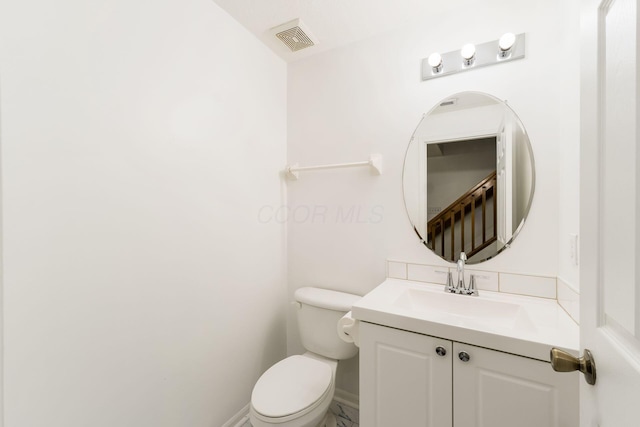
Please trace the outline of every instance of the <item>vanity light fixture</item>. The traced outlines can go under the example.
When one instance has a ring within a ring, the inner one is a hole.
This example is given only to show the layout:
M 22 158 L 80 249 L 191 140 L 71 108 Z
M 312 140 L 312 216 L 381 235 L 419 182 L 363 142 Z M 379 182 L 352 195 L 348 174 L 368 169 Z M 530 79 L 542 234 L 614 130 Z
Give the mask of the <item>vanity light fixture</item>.
M 427 80 L 447 75 L 495 64 L 508 62 L 514 60 L 525 58 L 525 33 L 517 34 L 507 32 L 502 35 L 500 39 L 476 45 L 472 44 L 465 44 L 461 49 L 441 54 L 437 52 L 433 53 L 428 57 L 422 60 L 422 80 Z
M 476 50 L 476 48 L 474 44 L 468 43 L 470 44 L 465 44 L 462 48 L 460 52 L 463 59 L 463 62 L 466 67 L 472 66 L 475 60 Z
M 428 64 L 431 66 L 433 73 L 440 73 L 442 70 L 442 56 L 437 52 L 431 54 L 428 58 Z

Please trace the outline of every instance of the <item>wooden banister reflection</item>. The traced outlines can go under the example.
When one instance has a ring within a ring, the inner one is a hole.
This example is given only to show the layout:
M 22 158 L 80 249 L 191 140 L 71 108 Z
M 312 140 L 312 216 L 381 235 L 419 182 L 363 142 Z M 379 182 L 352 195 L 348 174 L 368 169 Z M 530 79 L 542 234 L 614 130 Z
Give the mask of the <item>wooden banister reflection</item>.
M 469 190 L 427 223 L 427 237 L 429 247 L 439 255 L 448 260 L 455 261 L 457 252 L 464 251 L 468 257 L 471 257 L 497 240 L 496 189 L 497 182 L 495 170 L 492 173 Z M 476 239 L 476 221 L 480 221 L 482 239 Z M 490 235 L 487 225 L 488 215 L 493 225 Z M 470 221 L 470 233 L 465 233 L 466 221 Z M 445 240 L 450 240 L 450 250 L 446 251 L 445 246 Z M 458 225 L 459 233 L 455 230 Z

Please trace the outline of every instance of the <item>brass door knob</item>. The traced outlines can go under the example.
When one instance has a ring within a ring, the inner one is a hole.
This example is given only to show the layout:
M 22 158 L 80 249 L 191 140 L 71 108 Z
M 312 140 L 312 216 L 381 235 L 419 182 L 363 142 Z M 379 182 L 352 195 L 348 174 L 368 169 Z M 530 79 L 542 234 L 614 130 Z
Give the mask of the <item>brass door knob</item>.
M 583 357 L 578 358 L 562 350 L 556 348 L 552 348 L 550 354 L 551 367 L 558 372 L 566 372 L 579 371 L 583 373 L 588 384 L 593 385 L 596 383 L 596 365 L 591 352 L 585 348 Z

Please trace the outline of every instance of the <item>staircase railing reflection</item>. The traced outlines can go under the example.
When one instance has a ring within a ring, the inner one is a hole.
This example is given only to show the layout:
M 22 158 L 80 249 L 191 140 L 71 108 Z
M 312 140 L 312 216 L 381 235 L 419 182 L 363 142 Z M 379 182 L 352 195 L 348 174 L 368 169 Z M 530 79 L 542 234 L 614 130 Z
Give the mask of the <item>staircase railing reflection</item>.
M 433 218 L 427 224 L 427 244 L 436 253 L 446 259 L 452 261 L 456 260 L 456 255 L 463 251 L 470 258 L 496 241 L 497 235 L 496 173 L 495 171 L 473 187 Z

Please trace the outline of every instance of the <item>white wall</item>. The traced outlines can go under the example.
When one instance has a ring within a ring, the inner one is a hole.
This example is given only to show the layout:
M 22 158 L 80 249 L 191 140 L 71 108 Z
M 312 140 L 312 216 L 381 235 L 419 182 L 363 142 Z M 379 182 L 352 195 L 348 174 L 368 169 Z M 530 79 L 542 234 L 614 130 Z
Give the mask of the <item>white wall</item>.
M 305 165 L 364 160 L 372 153 L 382 153 L 384 160 L 383 176 L 370 176 L 366 170 L 336 170 L 302 174 L 300 180 L 288 184 L 288 202 L 292 210 L 307 206 L 325 213 L 324 217 L 290 218 L 288 233 L 289 296 L 299 286 L 315 285 L 360 294 L 368 292 L 384 279 L 386 258 L 438 265 L 444 264 L 442 260 L 428 251 L 414 235 L 406 215 L 402 195 L 402 165 L 407 144 L 422 115 L 449 95 L 467 90 L 486 92 L 507 101 L 523 122 L 532 143 L 536 167 L 536 188 L 529 219 L 510 249 L 482 265 L 484 269 L 555 276 L 568 256 L 559 252 L 559 237 L 578 224 L 574 199 L 564 197 L 577 191 L 577 153 L 568 148 L 578 146 L 578 53 L 578 9 L 575 1 L 558 3 L 551 0 L 532 2 L 528 0 L 479 2 L 465 1 L 433 3 L 433 9 L 420 26 L 408 27 L 290 64 L 288 81 L 288 160 Z M 527 59 L 424 82 L 420 81 L 420 60 L 435 51 L 445 52 L 458 49 L 466 42 L 480 43 L 496 39 L 506 31 L 527 34 Z M 344 362 L 338 386 L 352 392 L 357 391 L 357 362 Z M 289 353 L 302 352 L 294 327 L 295 322 L 290 310 Z M 353 208 L 361 214 L 345 219 L 337 214 Z
M 561 93 L 563 99 L 556 98 L 561 107 L 560 124 L 558 131 L 560 139 L 558 143 L 560 165 L 557 185 L 559 198 L 558 205 L 559 240 L 558 277 L 576 290 L 580 290 L 579 268 L 570 255 L 570 234 L 579 235 L 580 200 L 579 195 L 580 183 L 580 109 L 574 106 L 574 100 L 580 100 L 580 58 L 578 54 L 579 48 L 580 22 L 573 19 L 580 14 L 580 2 L 573 0 L 567 2 L 557 2 L 558 13 L 573 18 L 565 20 L 565 33 L 570 36 L 558 39 L 558 50 L 568 56 L 562 63 L 563 73 L 557 75 L 556 83 L 563 88 Z M 580 256 L 578 252 L 577 261 L 579 262 Z
M 12 427 L 220 426 L 247 403 L 259 374 L 285 355 L 286 286 L 284 225 L 258 221 L 260 207 L 283 204 L 284 193 L 278 173 L 286 159 L 286 65 L 210 0 L 153 0 L 96 2 L 28 0 L 0 2 L 0 67 L 1 90 L 5 328 L 5 424 Z

